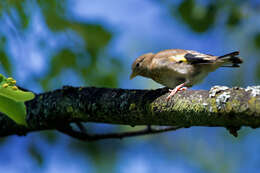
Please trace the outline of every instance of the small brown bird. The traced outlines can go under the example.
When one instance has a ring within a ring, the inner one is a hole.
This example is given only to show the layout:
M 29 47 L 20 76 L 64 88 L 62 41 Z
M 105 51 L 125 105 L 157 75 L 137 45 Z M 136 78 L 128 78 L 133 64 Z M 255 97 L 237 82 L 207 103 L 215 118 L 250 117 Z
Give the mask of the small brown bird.
M 196 51 L 191 50 L 175 49 L 170 49 L 168 50 L 164 50 L 157 53 L 156 54 L 150 53 L 145 54 L 137 58 L 132 65 L 132 73 L 129 79 L 131 79 L 139 75 L 145 77 L 150 78 L 159 83 L 170 88 L 175 88 L 169 90 L 171 94 L 167 97 L 167 101 L 175 94 L 179 91 L 188 89 L 185 87 L 190 87 L 200 82 L 211 72 L 215 70 L 220 67 L 238 67 L 243 62 L 241 58 L 237 57 L 240 53 L 237 51 L 227 54 L 220 56 L 216 56 L 200 53 Z

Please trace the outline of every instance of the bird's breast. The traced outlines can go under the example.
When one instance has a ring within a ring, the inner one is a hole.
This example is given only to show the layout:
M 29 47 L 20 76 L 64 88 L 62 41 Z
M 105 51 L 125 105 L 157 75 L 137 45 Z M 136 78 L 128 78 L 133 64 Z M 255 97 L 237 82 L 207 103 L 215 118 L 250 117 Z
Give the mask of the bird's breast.
M 184 76 L 175 75 L 171 74 L 165 74 L 161 73 L 163 74 L 153 75 L 152 78 L 154 81 L 163 85 L 170 88 L 175 88 L 176 86 L 181 84 L 182 83 L 186 82 L 186 77 Z

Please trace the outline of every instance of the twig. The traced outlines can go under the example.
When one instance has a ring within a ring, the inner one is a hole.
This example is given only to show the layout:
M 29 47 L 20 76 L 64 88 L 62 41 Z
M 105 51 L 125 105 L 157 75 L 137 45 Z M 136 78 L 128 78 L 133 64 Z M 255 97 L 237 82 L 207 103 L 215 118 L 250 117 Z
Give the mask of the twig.
M 87 131 L 83 124 L 84 123 L 78 122 L 76 122 L 76 124 L 79 129 L 82 133 L 86 133 Z
M 117 133 L 98 134 L 91 134 L 85 133 L 78 131 L 73 130 L 71 126 L 69 124 L 68 126 L 61 128 L 58 129 L 58 132 L 59 131 L 74 138 L 84 141 L 95 141 L 105 139 L 121 139 L 127 137 L 141 136 L 142 135 L 155 134 L 170 131 L 174 131 L 183 127 L 178 126 L 162 128 L 157 129 L 153 128 L 146 128 L 142 130 L 133 131 Z

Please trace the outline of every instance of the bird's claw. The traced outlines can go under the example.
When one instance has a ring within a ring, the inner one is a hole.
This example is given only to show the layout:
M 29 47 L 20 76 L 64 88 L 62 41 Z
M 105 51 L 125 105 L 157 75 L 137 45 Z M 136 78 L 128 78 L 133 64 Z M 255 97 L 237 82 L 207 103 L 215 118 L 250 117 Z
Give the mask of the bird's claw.
M 167 95 L 167 99 L 166 97 L 167 101 L 169 101 L 169 99 L 175 95 L 178 91 L 182 91 L 187 90 L 187 87 L 182 87 L 184 86 L 180 85 L 178 86 L 174 89 L 169 89 L 170 93 L 168 97 Z

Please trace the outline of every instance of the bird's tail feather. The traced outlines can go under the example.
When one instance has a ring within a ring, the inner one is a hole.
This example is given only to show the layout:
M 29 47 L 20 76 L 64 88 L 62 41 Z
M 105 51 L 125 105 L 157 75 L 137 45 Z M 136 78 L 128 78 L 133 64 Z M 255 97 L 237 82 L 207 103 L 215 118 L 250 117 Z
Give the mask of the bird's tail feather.
M 243 60 L 240 58 L 236 56 L 239 55 L 239 52 L 237 51 L 234 52 L 230 52 L 232 53 L 227 54 L 217 57 L 217 61 L 218 60 L 225 63 L 226 64 L 232 64 L 230 65 L 224 65 L 221 67 L 240 67 L 239 64 L 243 63 Z

